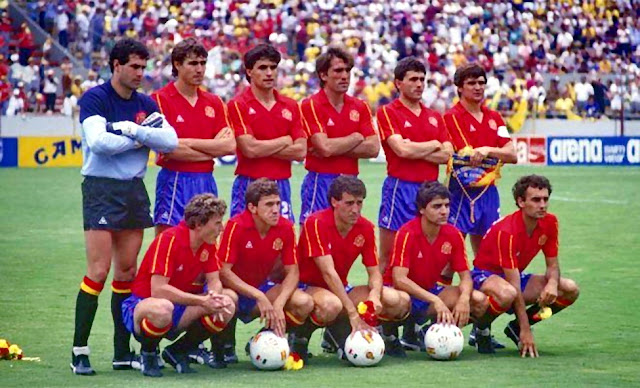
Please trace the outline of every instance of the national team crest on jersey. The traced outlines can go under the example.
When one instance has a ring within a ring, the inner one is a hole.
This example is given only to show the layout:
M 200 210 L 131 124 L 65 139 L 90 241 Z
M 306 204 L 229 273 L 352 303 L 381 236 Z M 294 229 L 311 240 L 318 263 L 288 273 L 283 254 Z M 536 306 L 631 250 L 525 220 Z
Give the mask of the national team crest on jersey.
M 135 118 L 135 123 L 140 125 L 146 118 L 147 117 L 147 113 L 143 111 L 140 111 L 136 113 Z
M 548 237 L 546 235 L 542 235 L 542 237 L 541 235 L 538 241 L 538 244 L 542 246 L 543 245 L 547 242 Z
M 497 124 L 495 120 L 491 119 L 488 123 L 490 128 L 493 130 L 497 130 Z
M 428 120 L 429 122 L 432 126 L 436 127 L 438 126 L 438 122 L 436 118 L 432 116 L 431 118 L 430 116 Z
M 292 121 L 292 113 L 291 111 L 287 109 L 283 109 L 282 112 L 282 117 L 287 120 L 290 121 Z
M 200 262 L 206 262 L 208 259 L 209 255 L 209 251 L 205 249 L 206 250 L 203 250 L 200 256 Z
M 451 254 L 452 250 L 452 245 L 450 244 L 452 243 L 446 242 L 442 245 L 441 249 L 441 253 L 446 254 L 446 255 Z
M 214 118 L 215 116 L 215 111 L 213 107 L 209 106 L 206 106 L 208 107 L 205 107 L 205 115 L 210 118 Z
M 365 240 L 364 236 L 361 234 L 359 234 L 354 240 L 354 245 L 359 248 L 363 247 Z
M 283 246 L 283 242 L 281 238 L 276 238 L 273 243 L 273 250 L 278 251 L 282 250 Z
M 356 110 L 351 110 L 350 113 L 350 120 L 355 122 L 359 121 L 359 112 Z

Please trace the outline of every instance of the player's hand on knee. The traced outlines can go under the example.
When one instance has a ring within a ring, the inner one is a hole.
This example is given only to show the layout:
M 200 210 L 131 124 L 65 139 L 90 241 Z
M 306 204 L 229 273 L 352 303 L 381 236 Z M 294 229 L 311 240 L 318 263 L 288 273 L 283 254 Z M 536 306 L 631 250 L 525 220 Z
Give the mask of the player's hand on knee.
M 434 304 L 434 308 L 436 312 L 437 323 L 444 324 L 454 324 L 455 320 L 452 313 L 442 301 L 438 299 Z
M 544 288 L 540 295 L 538 299 L 538 304 L 542 307 L 548 306 L 554 303 L 557 298 L 558 294 L 558 289 L 556 285 L 555 287 L 551 284 L 547 284 Z
M 369 297 L 369 301 L 371 301 L 373 305 L 375 313 L 379 315 L 383 308 L 383 306 L 380 300 L 381 299 L 376 296 L 372 296 L 374 297 Z
M 520 334 L 520 341 L 519 345 L 521 357 L 527 357 L 528 354 L 530 357 L 535 358 L 539 356 L 538 353 L 531 330 L 522 330 Z
M 458 324 L 458 327 L 462 328 L 468 324 L 470 313 L 470 307 L 469 302 L 459 301 L 454 308 L 453 312 L 454 324 Z

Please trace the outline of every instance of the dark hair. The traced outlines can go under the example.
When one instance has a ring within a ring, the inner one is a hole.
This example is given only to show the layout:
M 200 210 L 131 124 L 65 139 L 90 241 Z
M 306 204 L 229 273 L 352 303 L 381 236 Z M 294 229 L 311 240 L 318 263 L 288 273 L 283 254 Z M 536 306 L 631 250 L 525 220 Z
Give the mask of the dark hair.
M 354 176 L 348 175 L 341 175 L 334 179 L 329 188 L 328 195 L 329 202 L 331 203 L 331 199 L 342 200 L 343 193 L 347 193 L 356 197 L 366 198 L 366 189 L 365 185 L 363 181 Z
M 539 189 L 548 189 L 549 195 L 552 193 L 552 187 L 549 180 L 543 176 L 533 174 L 521 177 L 514 185 L 512 189 L 513 196 L 517 206 L 519 207 L 517 202 L 519 198 L 526 199 L 526 192 L 529 187 Z
M 117 59 L 120 65 L 125 65 L 130 59 L 130 55 L 135 55 L 146 61 L 149 57 L 149 52 L 145 45 L 136 40 L 128 38 L 124 38 L 116 42 L 110 53 L 109 60 L 110 69 L 112 73 L 114 69 L 114 61 Z
M 445 199 L 450 199 L 450 193 L 447 187 L 437 181 L 427 181 L 422 183 L 420 187 L 416 196 L 416 204 L 417 210 L 423 209 L 432 201 L 437 197 Z
M 191 230 L 198 226 L 206 224 L 214 216 L 218 216 L 222 217 L 225 214 L 227 206 L 224 200 L 217 197 L 210 193 L 195 195 L 187 204 L 184 211 L 184 219 L 187 225 Z
M 281 61 L 281 55 L 279 51 L 273 46 L 265 43 L 257 45 L 245 53 L 243 59 L 243 63 L 245 70 L 245 74 L 247 81 L 251 82 L 250 76 L 246 72 L 246 70 L 253 69 L 254 65 L 260 60 L 269 60 L 277 64 Z
M 252 204 L 255 206 L 257 206 L 261 198 L 266 196 L 273 195 L 279 195 L 279 189 L 277 183 L 273 180 L 265 178 L 260 178 L 249 184 L 246 190 L 245 197 L 245 205 Z
M 207 58 L 208 54 L 203 44 L 199 42 L 196 38 L 191 37 L 182 41 L 175 46 L 171 52 L 172 74 L 174 77 L 178 77 L 178 71 L 176 67 L 174 63 L 183 64 L 187 56 L 192 54 L 196 57 L 202 57 Z
M 394 74 L 395 80 L 403 80 L 407 73 L 407 72 L 411 71 L 420 72 L 426 74 L 426 68 L 423 62 L 417 59 L 416 57 L 411 56 L 403 59 L 398 62 L 394 70 Z
M 341 48 L 337 47 L 330 47 L 327 51 L 319 56 L 316 60 L 315 66 L 316 70 L 316 74 L 320 82 L 320 87 L 324 87 L 324 82 L 321 77 L 321 74 L 327 74 L 329 70 L 331 65 L 331 61 L 335 58 L 340 59 L 345 62 L 349 71 L 353 68 L 354 64 L 354 59 L 348 52 Z
M 482 76 L 486 80 L 487 78 L 485 70 L 479 64 L 475 63 L 471 63 L 462 66 L 457 69 L 454 75 L 453 83 L 458 87 L 462 87 L 464 81 L 470 78 L 477 78 Z

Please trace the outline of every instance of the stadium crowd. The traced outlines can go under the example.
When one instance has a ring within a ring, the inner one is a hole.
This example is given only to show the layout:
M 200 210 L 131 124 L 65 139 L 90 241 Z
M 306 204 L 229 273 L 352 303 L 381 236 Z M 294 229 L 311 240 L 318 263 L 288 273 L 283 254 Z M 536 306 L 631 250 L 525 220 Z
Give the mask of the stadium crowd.
M 58 63 L 51 59 L 52 40 L 37 46 L 26 22 L 15 30 L 6 10 L 0 11 L 0 89 L 3 114 L 60 110 L 68 115 L 83 92 L 109 78 L 108 54 L 117 39 L 124 36 L 141 39 L 152 53 L 145 72 L 144 91 L 158 90 L 172 79 L 169 54 L 177 42 L 192 36 L 201 40 L 209 52 L 205 86 L 228 101 L 244 87 L 241 66 L 242 53 L 259 42 L 269 41 L 285 55 L 279 67 L 279 83 L 283 94 L 298 100 L 317 92 L 319 85 L 313 76 L 315 60 L 324 47 L 334 44 L 345 45 L 356 58 L 350 93 L 365 100 L 373 108 L 391 101 L 395 94 L 391 74 L 398 60 L 410 55 L 422 57 L 428 65 L 428 83 L 423 96 L 426 105 L 442 112 L 458 99 L 451 78 L 457 66 L 470 62 L 479 62 L 490 75 L 486 92 L 489 105 L 507 116 L 520 114 L 575 119 L 586 117 L 617 116 L 622 108 L 628 113 L 640 113 L 640 3 L 628 0 L 548 1 L 462 1 L 453 3 L 435 0 L 353 1 L 325 0 L 314 2 L 282 0 L 167 1 L 163 3 L 136 0 L 60 1 L 24 1 L 23 5 L 29 16 L 90 70 L 84 79 L 69 59 Z

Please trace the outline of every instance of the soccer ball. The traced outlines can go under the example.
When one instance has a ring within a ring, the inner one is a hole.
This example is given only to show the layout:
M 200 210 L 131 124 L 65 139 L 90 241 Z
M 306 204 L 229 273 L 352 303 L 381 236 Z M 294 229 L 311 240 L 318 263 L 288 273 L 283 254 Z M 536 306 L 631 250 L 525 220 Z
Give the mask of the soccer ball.
M 372 366 L 377 364 L 382 360 L 385 350 L 385 345 L 383 339 L 377 332 L 362 331 L 358 331 L 348 336 L 344 348 L 347 359 L 355 366 Z
M 290 349 L 286 338 L 279 337 L 271 331 L 264 331 L 255 335 L 250 341 L 250 355 L 253 365 L 257 368 L 263 370 L 275 370 L 283 368 L 288 357 Z
M 427 353 L 433 358 L 437 360 L 452 360 L 458 357 L 461 352 L 462 352 L 464 343 L 464 336 L 460 329 L 455 325 L 432 324 L 426 332 L 424 340 Z

